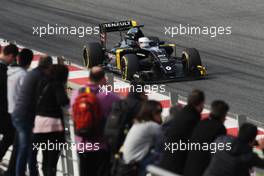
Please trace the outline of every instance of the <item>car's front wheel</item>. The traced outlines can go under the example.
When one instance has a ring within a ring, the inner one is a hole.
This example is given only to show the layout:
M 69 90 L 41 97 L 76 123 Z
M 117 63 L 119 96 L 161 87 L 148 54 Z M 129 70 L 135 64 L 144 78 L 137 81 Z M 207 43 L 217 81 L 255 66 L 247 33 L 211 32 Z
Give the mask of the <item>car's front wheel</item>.
M 99 65 L 103 63 L 103 53 L 101 45 L 98 43 L 88 43 L 85 47 L 84 45 L 83 54 L 83 58 L 84 66 L 88 68 Z
M 138 57 L 134 54 L 128 54 L 124 55 L 121 59 L 121 75 L 123 80 L 131 80 L 133 79 L 133 75 L 138 71 L 139 71 Z
M 182 60 L 183 66 L 185 70 L 186 74 L 190 75 L 192 74 L 196 74 L 196 72 L 201 66 L 202 68 L 202 64 L 199 52 L 197 49 L 193 48 L 187 48 L 183 50 L 182 55 Z M 198 71 L 197 74 L 200 74 Z

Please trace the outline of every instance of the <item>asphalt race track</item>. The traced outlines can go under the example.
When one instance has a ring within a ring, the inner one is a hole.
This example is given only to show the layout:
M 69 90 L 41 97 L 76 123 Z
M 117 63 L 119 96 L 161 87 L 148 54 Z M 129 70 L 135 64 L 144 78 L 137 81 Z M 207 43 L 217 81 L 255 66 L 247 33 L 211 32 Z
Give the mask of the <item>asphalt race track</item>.
M 47 0 L 43 1 L 35 0 L 0 0 L 0 38 L 4 38 L 14 40 L 24 45 L 43 52 L 47 52 L 54 55 L 64 55 L 77 63 L 81 63 L 82 46 L 89 41 L 95 41 L 99 37 L 93 35 L 80 38 L 76 36 L 57 35 L 41 37 L 33 35 L 33 26 L 48 26 L 46 24 L 68 26 L 96 26 L 98 23 L 132 18 L 145 24 L 145 28 L 144 32 L 150 36 L 158 36 L 163 39 L 170 42 L 176 42 L 180 48 L 185 47 L 194 47 L 200 50 L 203 62 L 207 66 L 209 78 L 205 80 L 172 83 L 166 84 L 169 91 L 176 91 L 182 95 L 186 95 L 194 88 L 200 88 L 206 92 L 208 105 L 213 99 L 222 99 L 230 103 L 232 112 L 241 113 L 245 114 L 257 120 L 264 121 L 263 115 L 264 111 L 264 40 L 264 0 L 221 0 L 217 1 L 205 0 L 194 1 L 192 0 L 165 0 L 161 1 L 157 0 Z M 178 24 L 200 26 L 232 26 L 232 34 L 218 36 L 214 38 L 204 35 L 194 35 L 176 36 L 173 38 L 165 34 L 164 26 L 178 26 Z

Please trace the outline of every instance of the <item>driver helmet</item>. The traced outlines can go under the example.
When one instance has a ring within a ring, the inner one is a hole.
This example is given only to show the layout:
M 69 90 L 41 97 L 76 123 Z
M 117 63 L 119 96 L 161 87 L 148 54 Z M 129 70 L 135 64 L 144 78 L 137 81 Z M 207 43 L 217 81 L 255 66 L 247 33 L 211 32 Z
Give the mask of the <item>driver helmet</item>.
M 138 39 L 138 41 L 140 48 L 149 48 L 150 47 L 150 43 L 153 42 L 147 37 L 142 37 Z
M 144 37 L 144 35 L 142 31 L 137 27 L 136 27 L 129 29 L 125 36 L 125 39 L 136 41 L 139 41 L 137 40 L 141 37 Z

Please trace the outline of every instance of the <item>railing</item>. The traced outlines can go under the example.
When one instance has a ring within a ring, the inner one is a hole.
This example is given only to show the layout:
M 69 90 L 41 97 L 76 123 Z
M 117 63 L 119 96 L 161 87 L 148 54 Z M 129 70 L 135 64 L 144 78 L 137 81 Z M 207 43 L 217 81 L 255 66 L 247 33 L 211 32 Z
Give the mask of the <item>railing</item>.
M 157 166 L 153 165 L 148 165 L 146 169 L 147 169 L 147 174 L 148 172 L 147 176 L 180 176 L 182 175 L 178 175 L 171 172 L 163 169 Z
M 77 152 L 73 150 L 64 150 L 63 152 L 64 162 L 62 162 L 64 166 L 63 169 L 63 175 L 72 176 L 79 175 L 79 162 L 77 156 Z M 64 117 L 65 135 L 66 144 L 67 142 L 69 147 L 70 146 L 75 142 L 74 138 L 74 134 L 73 123 L 70 116 L 68 109 L 69 108 L 64 108 Z

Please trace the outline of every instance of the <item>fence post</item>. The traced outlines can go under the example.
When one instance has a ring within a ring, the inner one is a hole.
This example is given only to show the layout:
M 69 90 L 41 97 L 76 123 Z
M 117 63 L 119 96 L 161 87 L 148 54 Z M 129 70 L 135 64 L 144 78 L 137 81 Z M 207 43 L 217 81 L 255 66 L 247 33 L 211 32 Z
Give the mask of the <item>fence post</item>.
M 242 114 L 238 115 L 238 123 L 239 127 L 243 124 L 247 122 L 247 116 L 245 115 Z
M 166 176 L 164 175 L 169 176 L 181 176 L 181 175 L 176 174 L 162 168 L 154 165 L 148 165 L 146 169 L 148 173 L 148 175 L 146 176 Z
M 71 138 L 70 123 L 70 115 L 68 111 L 68 108 L 64 108 L 63 111 L 64 109 L 64 119 L 65 135 L 65 139 L 67 144 L 68 142 L 68 146 L 71 146 L 72 142 L 73 142 Z M 70 176 L 74 176 L 74 171 L 73 160 L 72 151 L 68 149 L 69 150 L 65 150 L 65 154 L 66 166 L 67 168 L 63 171 L 65 175 L 66 174 Z
M 64 62 L 65 60 L 63 56 L 59 56 L 58 58 L 57 56 L 57 64 L 64 65 L 65 63 Z
M 113 73 L 111 73 L 107 74 L 108 81 L 107 79 L 108 85 L 110 85 L 114 91 L 114 77 Z
M 171 106 L 177 105 L 178 103 L 179 97 L 177 93 L 175 92 L 169 92 L 170 102 L 171 102 Z

